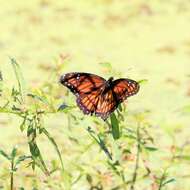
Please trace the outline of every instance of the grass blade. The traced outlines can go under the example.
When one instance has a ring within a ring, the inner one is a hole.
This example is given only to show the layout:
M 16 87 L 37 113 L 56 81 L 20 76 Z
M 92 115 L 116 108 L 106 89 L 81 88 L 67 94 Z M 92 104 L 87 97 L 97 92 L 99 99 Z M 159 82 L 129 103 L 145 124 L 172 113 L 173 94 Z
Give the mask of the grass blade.
M 95 137 L 93 133 L 95 132 L 93 131 L 92 130 L 89 126 L 87 130 L 90 135 L 97 143 L 104 152 L 108 157 L 111 161 L 112 159 L 112 158 L 111 154 L 106 146 L 104 142 L 100 136 L 99 134 L 97 139 L 96 137 Z
M 46 175 L 50 175 L 45 163 L 42 156 L 39 148 L 38 147 L 37 143 L 35 142 L 36 136 L 36 129 L 34 129 L 32 125 L 29 125 L 27 131 L 28 142 L 31 155 L 32 155 L 32 160 L 33 158 L 34 164 L 36 164 Z M 36 165 L 33 165 L 33 169 L 35 166 Z
M 11 160 L 10 156 L 4 152 L 4 151 L 0 149 L 0 155 L 1 155 L 6 158 L 6 159 Z
M 9 58 L 11 59 L 11 63 L 13 67 L 14 72 L 17 80 L 19 91 L 21 98 L 22 102 L 24 102 L 24 79 L 20 68 L 19 65 L 14 58 Z
M 57 144 L 53 138 L 54 137 L 51 137 L 48 131 L 44 128 L 43 127 L 42 131 L 48 138 L 54 147 L 59 157 L 61 163 L 62 169 L 64 172 L 64 167 L 62 157 L 59 149 L 57 145 Z

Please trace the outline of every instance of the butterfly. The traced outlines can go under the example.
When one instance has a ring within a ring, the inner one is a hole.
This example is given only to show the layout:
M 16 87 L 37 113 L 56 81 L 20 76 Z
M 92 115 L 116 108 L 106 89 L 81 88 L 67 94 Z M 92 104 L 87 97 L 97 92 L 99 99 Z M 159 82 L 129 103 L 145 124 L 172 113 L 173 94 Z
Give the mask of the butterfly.
M 139 83 L 133 80 L 125 78 L 121 78 L 116 80 L 112 77 L 107 80 L 97 75 L 89 73 L 72 72 L 62 75 L 60 78 L 60 83 L 70 89 L 71 92 L 76 96 L 76 100 L 78 107 L 82 110 L 84 114 L 94 114 L 99 117 L 101 117 L 105 121 L 109 116 L 118 106 L 121 103 L 129 97 L 137 93 L 140 87 Z

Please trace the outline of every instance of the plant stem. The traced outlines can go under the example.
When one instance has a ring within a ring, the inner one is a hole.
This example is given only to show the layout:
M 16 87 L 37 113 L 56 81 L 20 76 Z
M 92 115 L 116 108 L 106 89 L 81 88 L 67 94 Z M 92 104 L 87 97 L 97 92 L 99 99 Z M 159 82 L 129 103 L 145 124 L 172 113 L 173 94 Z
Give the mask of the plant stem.
M 164 172 L 160 180 L 159 186 L 158 190 L 161 190 L 163 186 L 163 182 L 164 182 L 166 175 L 165 177 L 165 172 Z
M 11 164 L 11 172 L 10 185 L 10 189 L 13 190 L 13 184 L 14 180 L 13 175 L 14 164 L 12 159 Z
M 137 129 L 137 133 L 136 131 L 137 135 L 137 149 L 136 158 L 134 171 L 132 180 L 130 190 L 135 190 L 135 185 L 138 173 L 139 164 L 140 154 L 140 126 L 138 123 Z

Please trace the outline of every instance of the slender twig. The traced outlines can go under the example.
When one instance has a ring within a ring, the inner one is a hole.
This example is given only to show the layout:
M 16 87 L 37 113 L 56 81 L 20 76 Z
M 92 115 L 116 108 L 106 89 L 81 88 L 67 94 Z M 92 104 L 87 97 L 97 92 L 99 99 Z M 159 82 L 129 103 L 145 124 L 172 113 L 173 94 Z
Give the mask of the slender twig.
M 139 164 L 140 156 L 140 147 L 141 149 L 140 144 L 140 139 L 141 141 L 140 136 L 140 125 L 138 124 L 136 133 L 137 135 L 137 149 L 136 158 L 134 171 L 131 184 L 130 189 L 131 190 L 135 190 L 135 185 L 138 173 Z
M 159 186 L 158 190 L 161 190 L 163 186 L 163 183 L 166 177 L 166 175 L 165 170 L 164 172 L 160 179 Z
M 14 159 L 12 159 L 11 164 L 11 172 L 10 185 L 10 189 L 13 190 L 13 184 L 14 180 L 13 175 L 14 163 Z

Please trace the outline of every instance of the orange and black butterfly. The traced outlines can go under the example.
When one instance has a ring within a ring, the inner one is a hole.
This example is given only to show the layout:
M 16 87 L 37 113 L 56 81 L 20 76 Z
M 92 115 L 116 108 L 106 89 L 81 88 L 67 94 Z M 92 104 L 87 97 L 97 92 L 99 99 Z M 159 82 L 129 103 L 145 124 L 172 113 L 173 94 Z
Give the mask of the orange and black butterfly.
M 140 85 L 136 81 L 126 78 L 122 78 L 115 80 L 112 77 L 107 80 L 101 77 L 94 74 L 86 73 L 71 72 L 61 76 L 60 83 L 69 88 L 77 98 L 77 103 L 80 109 L 86 114 L 93 114 L 100 117 L 105 121 L 109 115 L 118 107 L 118 105 L 129 97 L 137 93 L 139 90 Z

